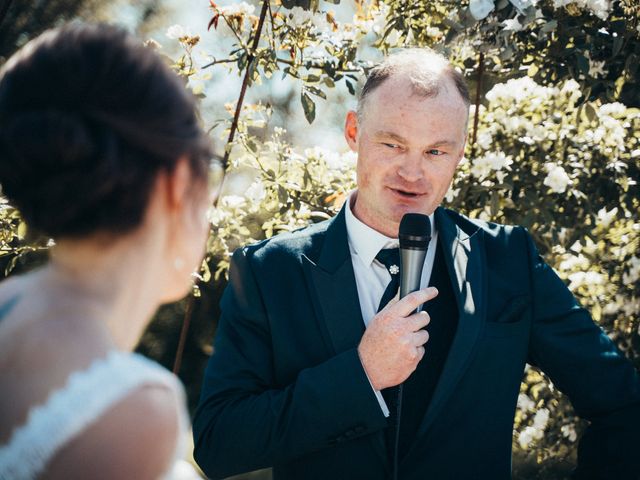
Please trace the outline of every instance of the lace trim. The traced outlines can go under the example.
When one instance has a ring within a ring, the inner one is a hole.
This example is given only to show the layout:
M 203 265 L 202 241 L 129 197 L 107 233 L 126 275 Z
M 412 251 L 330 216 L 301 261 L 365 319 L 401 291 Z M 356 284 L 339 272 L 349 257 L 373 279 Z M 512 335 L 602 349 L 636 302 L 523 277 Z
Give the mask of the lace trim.
M 158 383 L 177 391 L 184 398 L 184 392 L 181 385 L 175 377 L 156 363 L 140 355 L 114 351 L 103 358 L 96 360 L 84 371 L 73 372 L 69 377 L 65 386 L 52 392 L 44 403 L 31 408 L 27 421 L 13 432 L 8 443 L 0 447 L 0 480 L 14 480 L 35 478 L 44 468 L 57 451 L 73 437 L 95 421 L 107 410 L 137 387 L 150 383 Z M 183 408 L 179 414 L 181 424 L 185 424 L 185 413 Z

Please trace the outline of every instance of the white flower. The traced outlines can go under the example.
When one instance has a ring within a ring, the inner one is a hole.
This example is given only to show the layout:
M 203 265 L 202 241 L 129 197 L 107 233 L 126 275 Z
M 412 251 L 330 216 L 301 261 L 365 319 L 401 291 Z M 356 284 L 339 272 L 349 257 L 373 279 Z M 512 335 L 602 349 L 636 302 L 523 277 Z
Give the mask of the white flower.
M 329 169 L 333 170 L 337 170 L 341 169 L 343 165 L 341 157 L 337 152 L 330 150 L 317 146 L 312 148 L 308 148 L 304 150 L 304 156 L 314 158 L 320 159 L 324 161 Z
M 589 66 L 589 75 L 594 78 L 606 76 L 606 73 L 604 70 L 605 61 L 594 61 L 588 58 Z
M 570 281 L 569 289 L 574 291 L 580 287 L 584 286 L 588 287 L 594 285 L 603 285 L 605 282 L 605 278 L 603 274 L 591 271 L 586 272 L 577 272 L 569 275 L 568 278 Z
M 627 111 L 627 107 L 623 104 L 619 102 L 611 102 L 613 103 L 608 103 L 601 105 L 598 109 L 600 115 L 615 116 L 623 116 Z
M 502 152 L 488 152 L 483 156 L 475 159 L 472 163 L 471 174 L 481 180 L 485 178 L 493 171 L 498 171 L 504 168 L 510 170 L 509 166 L 513 163 L 512 156 L 507 156 Z
M 484 150 L 488 150 L 490 147 L 493 140 L 491 133 L 487 131 L 483 131 L 478 135 L 477 140 L 477 144 Z
M 543 182 L 546 186 L 550 187 L 553 192 L 558 193 L 564 193 L 566 189 L 572 182 L 568 175 L 562 167 L 555 164 L 550 163 L 545 165 L 547 169 L 548 173 L 546 177 Z
M 525 100 L 541 102 L 548 98 L 555 92 L 553 88 L 540 86 L 534 80 L 527 76 L 516 78 L 500 84 L 496 84 L 486 95 L 487 100 L 491 102 L 497 101 L 501 101 L 508 105 L 521 103 Z
M 439 28 L 431 26 L 427 27 L 425 32 L 427 36 L 432 37 L 438 38 L 438 37 L 442 36 L 442 32 Z
M 636 283 L 640 278 L 640 259 L 634 256 L 628 262 L 630 266 L 628 273 L 623 273 L 623 283 L 626 285 L 632 285 Z
M 532 6 L 536 5 L 538 0 L 510 0 L 510 3 L 520 12 L 518 13 L 523 13 L 526 9 Z
M 575 442 L 577 438 L 577 434 L 575 430 L 575 426 L 571 424 L 572 425 L 564 425 L 561 427 L 561 431 L 564 437 L 568 438 L 570 442 Z
M 520 410 L 524 412 L 532 411 L 534 409 L 536 404 L 531 399 L 528 395 L 521 393 L 520 393 L 518 397 L 517 405 Z
M 537 430 L 543 431 L 546 427 L 549 419 L 549 410 L 545 408 L 540 408 L 536 413 L 534 417 L 533 423 L 533 427 Z
M 450 187 L 447 192 L 445 196 L 446 201 L 450 203 L 457 197 L 460 191 L 460 189 L 454 189 Z
M 166 35 L 168 38 L 177 40 L 185 36 L 187 36 L 187 33 L 183 26 L 182 26 L 178 24 L 174 24 L 167 29 Z
M 236 195 L 226 195 L 220 199 L 223 206 L 231 208 L 236 208 L 241 206 L 246 203 L 246 198 L 242 196 Z
M 249 15 L 253 14 L 255 10 L 255 6 L 248 4 L 245 2 L 240 2 L 240 3 L 223 6 L 219 7 L 218 9 L 222 15 L 227 16 L 245 15 Z
M 266 197 L 266 190 L 264 186 L 263 182 L 258 179 L 252 183 L 246 191 L 245 195 L 247 199 L 254 203 L 261 203 Z
M 526 449 L 538 435 L 538 433 L 534 427 L 528 426 L 519 434 L 518 441 L 522 449 Z M 539 438 L 541 438 L 541 434 L 540 436 Z
M 583 270 L 589 268 L 590 264 L 588 259 L 582 254 L 575 255 L 567 254 L 566 259 L 562 261 L 559 265 L 559 269 L 562 271 L 571 271 L 579 269 Z
M 294 29 L 306 27 L 310 27 L 310 31 L 313 33 L 320 33 L 325 32 L 330 34 L 332 30 L 331 27 L 326 19 L 326 12 L 321 12 L 315 13 L 309 10 L 306 10 L 297 6 L 291 9 L 289 13 L 289 20 L 287 24 L 289 27 Z
M 575 4 L 581 9 L 589 11 L 604 21 L 608 18 L 610 10 L 610 4 L 608 0 L 554 0 L 554 8 L 558 8 L 566 6 L 570 4 Z
M 469 10 L 472 16 L 477 20 L 481 20 L 485 18 L 494 10 L 495 6 L 493 0 L 471 0 L 469 4 Z
M 562 93 L 572 93 L 576 92 L 580 93 L 580 84 L 576 81 L 573 79 L 568 79 L 564 84 L 561 90 Z
M 607 212 L 606 208 L 604 207 L 597 212 L 597 217 L 596 224 L 603 227 L 603 228 L 607 228 L 615 218 L 618 212 L 618 208 L 614 207 L 611 211 Z
M 516 17 L 516 18 L 504 20 L 501 25 L 504 25 L 504 30 L 509 31 L 513 31 L 515 32 L 520 31 L 524 29 L 524 25 L 521 24 Z

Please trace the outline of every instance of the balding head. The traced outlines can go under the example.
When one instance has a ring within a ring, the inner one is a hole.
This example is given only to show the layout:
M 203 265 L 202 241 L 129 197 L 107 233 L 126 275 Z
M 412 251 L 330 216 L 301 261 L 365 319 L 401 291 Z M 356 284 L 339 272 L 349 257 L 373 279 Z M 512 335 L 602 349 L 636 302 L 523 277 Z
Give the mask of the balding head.
M 445 57 L 429 49 L 412 48 L 402 50 L 387 57 L 370 71 L 364 86 L 359 96 L 357 110 L 358 117 L 361 121 L 365 112 L 367 100 L 372 92 L 390 78 L 407 80 L 413 94 L 423 97 L 436 97 L 442 92 L 450 89 L 457 92 L 467 108 L 470 104 L 470 98 L 468 88 L 462 74 L 452 67 Z

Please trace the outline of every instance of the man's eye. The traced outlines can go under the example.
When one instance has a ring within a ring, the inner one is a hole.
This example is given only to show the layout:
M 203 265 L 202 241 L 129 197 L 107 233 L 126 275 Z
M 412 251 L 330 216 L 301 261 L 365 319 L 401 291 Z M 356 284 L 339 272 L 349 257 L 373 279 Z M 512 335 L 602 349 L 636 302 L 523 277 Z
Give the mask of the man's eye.
M 383 145 L 389 148 L 395 149 L 400 147 L 399 146 L 398 144 L 387 143 L 383 143 Z
M 437 149 L 432 149 L 427 151 L 427 153 L 430 155 L 439 156 L 444 154 L 446 152 L 441 151 Z

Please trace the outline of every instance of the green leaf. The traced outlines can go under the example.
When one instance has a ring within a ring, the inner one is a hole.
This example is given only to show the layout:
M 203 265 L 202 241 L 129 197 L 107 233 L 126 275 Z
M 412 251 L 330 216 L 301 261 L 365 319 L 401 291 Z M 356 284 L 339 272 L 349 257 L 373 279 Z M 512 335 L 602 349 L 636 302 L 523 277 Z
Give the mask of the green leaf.
M 591 103 L 586 103 L 585 106 L 584 111 L 588 120 L 593 121 L 597 119 L 597 113 L 595 109 Z
M 540 31 L 543 33 L 548 33 L 557 29 L 558 24 L 557 20 L 553 20 L 546 22 L 542 27 Z
M 345 80 L 345 81 L 347 88 L 351 95 L 355 95 L 355 89 L 351 82 L 349 80 Z
M 621 35 L 619 35 L 614 38 L 612 56 L 616 56 L 621 51 L 624 41 L 624 37 Z
M 326 99 L 326 94 L 320 89 L 312 86 L 306 85 L 305 87 L 308 91 L 317 96 L 323 98 L 321 99 Z
M 20 223 L 17 229 L 17 235 L 18 239 L 23 240 L 25 237 L 27 233 L 27 226 L 25 222 L 20 222 Z
M 579 71 L 585 74 L 589 73 L 589 63 L 587 58 L 582 55 L 577 55 L 576 58 L 576 65 Z
M 315 104 L 309 95 L 303 90 L 301 93 L 301 101 L 303 108 L 305 116 L 309 124 L 313 123 L 315 119 L 315 115 L 316 111 Z

